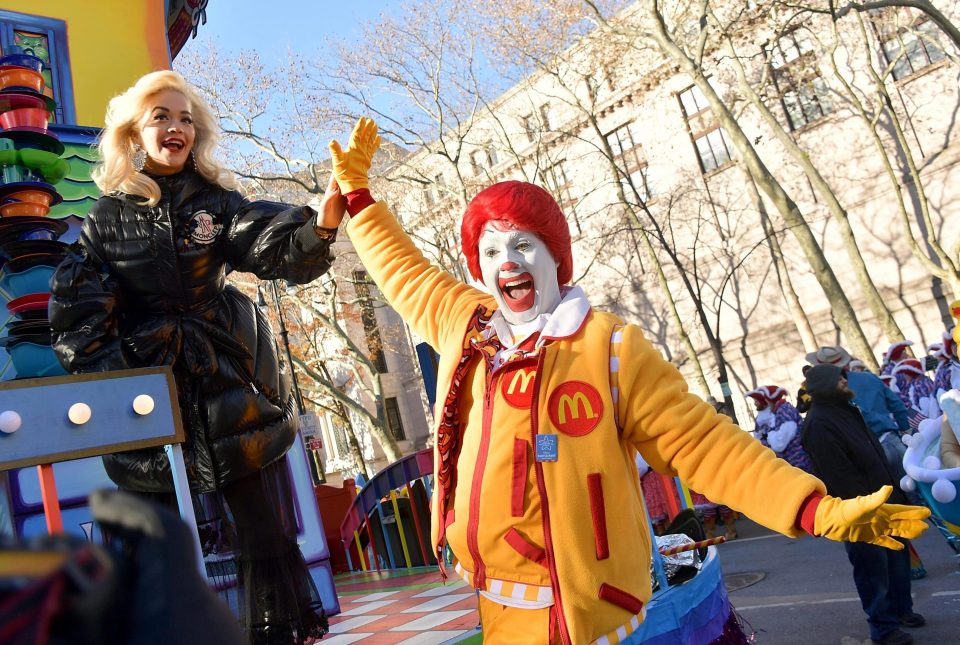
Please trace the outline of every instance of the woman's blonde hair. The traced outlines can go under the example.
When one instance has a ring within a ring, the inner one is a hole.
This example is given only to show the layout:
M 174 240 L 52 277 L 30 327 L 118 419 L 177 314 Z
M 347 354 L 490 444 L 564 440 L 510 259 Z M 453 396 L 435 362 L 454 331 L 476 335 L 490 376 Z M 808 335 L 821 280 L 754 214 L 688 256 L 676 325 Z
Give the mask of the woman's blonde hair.
M 236 181 L 233 175 L 219 164 L 213 155 L 219 132 L 217 121 L 210 107 L 193 87 L 177 72 L 164 70 L 146 74 L 126 91 L 110 100 L 105 117 L 106 126 L 101 135 L 99 143 L 100 161 L 92 172 L 92 178 L 104 194 L 123 193 L 145 197 L 145 204 L 152 206 L 158 203 L 161 193 L 159 186 L 152 178 L 134 169 L 133 162 L 140 127 L 147 117 L 148 99 L 162 91 L 171 90 L 183 94 L 190 104 L 195 130 L 195 138 L 192 157 L 196 172 L 210 183 L 229 189 L 236 188 Z

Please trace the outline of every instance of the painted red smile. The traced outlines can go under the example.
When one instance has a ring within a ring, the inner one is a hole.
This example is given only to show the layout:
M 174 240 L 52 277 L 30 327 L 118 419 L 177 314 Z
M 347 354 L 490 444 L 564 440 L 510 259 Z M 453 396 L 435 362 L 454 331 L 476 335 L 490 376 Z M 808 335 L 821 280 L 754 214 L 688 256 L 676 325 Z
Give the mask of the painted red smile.
M 534 304 L 536 296 L 533 277 L 527 272 L 515 276 L 498 278 L 498 285 L 507 306 L 511 311 L 518 312 L 525 311 L 531 308 Z

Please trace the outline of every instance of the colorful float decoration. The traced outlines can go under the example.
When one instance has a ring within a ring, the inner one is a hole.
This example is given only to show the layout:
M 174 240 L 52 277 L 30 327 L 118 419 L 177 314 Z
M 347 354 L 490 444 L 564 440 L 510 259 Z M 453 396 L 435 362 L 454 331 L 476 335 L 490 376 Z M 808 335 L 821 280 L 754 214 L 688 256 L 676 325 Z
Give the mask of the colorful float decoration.
M 59 375 L 64 373 L 51 347 L 51 332 L 47 315 L 50 277 L 66 253 L 67 245 L 58 239 L 68 230 L 68 223 L 48 217 L 51 208 L 63 200 L 54 186 L 64 178 L 70 167 L 63 157 L 64 146 L 47 125 L 56 103 L 44 93 L 43 62 L 28 49 L 13 48 L 13 52 L 0 58 L 0 264 L 0 292 L 9 314 L 0 343 L 10 357 L 3 374 L 13 365 L 17 378 Z
M 949 529 L 960 536 L 960 467 L 944 468 L 941 459 L 942 418 L 925 420 L 920 425 L 916 434 L 903 437 L 903 441 L 907 448 L 903 461 L 906 476 L 900 481 L 901 488 L 907 491 L 918 490 L 930 507 L 932 512 L 946 523 Z M 954 431 L 960 426 L 960 391 L 952 390 L 943 395 L 940 400 L 941 406 Z

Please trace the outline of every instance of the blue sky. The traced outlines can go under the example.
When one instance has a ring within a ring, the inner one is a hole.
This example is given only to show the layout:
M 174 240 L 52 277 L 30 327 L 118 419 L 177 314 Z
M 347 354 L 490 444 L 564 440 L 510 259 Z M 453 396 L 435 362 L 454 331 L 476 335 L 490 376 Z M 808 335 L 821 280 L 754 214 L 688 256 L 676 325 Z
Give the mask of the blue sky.
M 356 31 L 361 23 L 375 21 L 381 13 L 393 12 L 401 4 L 401 0 L 272 0 L 268 2 L 261 0 L 210 0 L 207 9 L 208 22 L 199 29 L 197 40 L 214 39 L 220 44 L 232 50 L 251 49 L 258 51 L 265 62 L 274 62 L 282 58 L 289 49 L 308 54 L 325 49 L 325 40 L 328 35 L 348 35 Z

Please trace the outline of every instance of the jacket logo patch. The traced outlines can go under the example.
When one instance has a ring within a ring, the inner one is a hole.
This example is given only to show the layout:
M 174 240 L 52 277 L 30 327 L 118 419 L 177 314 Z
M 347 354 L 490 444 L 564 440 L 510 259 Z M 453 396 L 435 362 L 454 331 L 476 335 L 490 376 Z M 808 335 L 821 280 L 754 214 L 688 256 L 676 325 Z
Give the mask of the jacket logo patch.
M 501 379 L 501 392 L 504 399 L 511 407 L 522 409 L 529 409 L 532 403 L 532 396 L 536 374 L 535 367 L 515 369 L 504 374 Z
M 603 403 L 599 392 L 590 384 L 580 381 L 569 381 L 562 384 L 551 393 L 548 403 L 548 412 L 553 425 L 561 432 L 570 436 L 583 436 L 594 430 L 598 425 L 603 414 Z
M 204 245 L 211 244 L 217 237 L 223 228 L 221 224 L 215 224 L 213 216 L 207 212 L 201 210 L 193 215 L 188 226 L 188 230 L 191 240 L 198 244 Z

